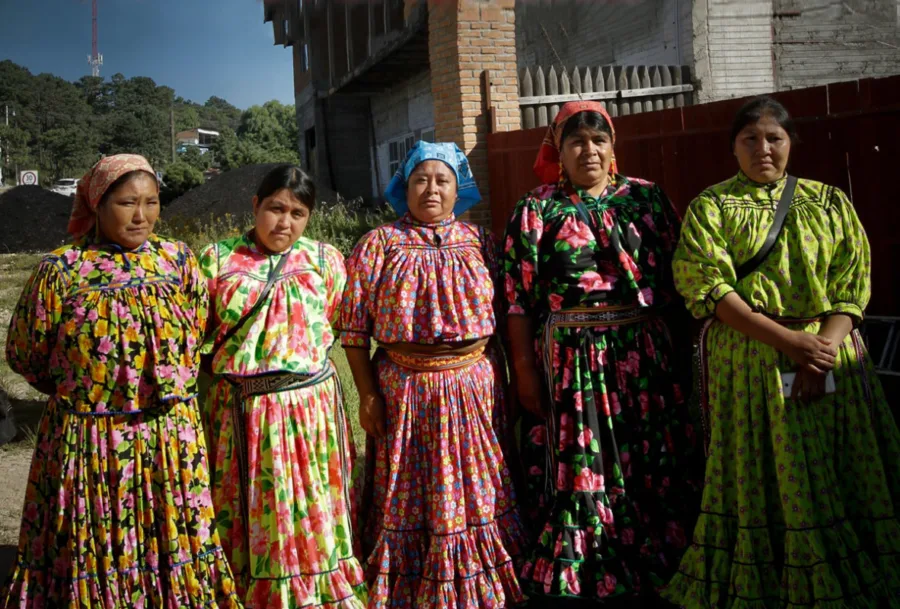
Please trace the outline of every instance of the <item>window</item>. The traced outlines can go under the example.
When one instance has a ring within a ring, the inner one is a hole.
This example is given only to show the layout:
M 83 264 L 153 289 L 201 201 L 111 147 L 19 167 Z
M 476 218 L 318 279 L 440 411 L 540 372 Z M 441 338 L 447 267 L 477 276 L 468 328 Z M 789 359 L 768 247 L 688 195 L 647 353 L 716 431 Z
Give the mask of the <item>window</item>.
M 408 135 L 390 142 L 388 146 L 389 158 L 389 173 L 392 177 L 399 168 L 406 156 L 408 152 L 415 144 L 415 137 L 412 135 Z
M 435 139 L 435 128 L 422 130 L 420 138 L 423 141 L 427 142 L 434 143 Z
M 301 72 L 305 72 L 309 71 L 309 62 L 308 47 L 308 43 L 303 43 L 301 53 L 301 67 L 300 65 Z

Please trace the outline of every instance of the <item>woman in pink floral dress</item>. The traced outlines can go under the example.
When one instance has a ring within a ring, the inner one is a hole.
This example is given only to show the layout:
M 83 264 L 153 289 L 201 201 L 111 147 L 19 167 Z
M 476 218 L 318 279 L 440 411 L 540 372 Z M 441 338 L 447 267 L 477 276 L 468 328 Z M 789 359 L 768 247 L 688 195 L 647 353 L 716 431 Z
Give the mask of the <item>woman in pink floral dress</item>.
M 149 609 L 240 608 L 232 575 L 215 530 L 205 444 L 196 397 L 196 377 L 208 298 L 195 258 L 185 244 L 151 234 L 159 212 L 158 183 L 150 163 L 138 155 L 117 155 L 104 158 L 80 180 L 68 229 L 76 241 L 44 257 L 27 284 L 10 322 L 6 352 L 9 365 L 34 387 L 51 396 L 41 420 L 26 495 L 17 561 L 0 601 L 2 609 Z
M 495 285 L 498 271 L 494 241 L 483 229 L 455 219 L 457 215 L 481 199 L 465 158 L 454 144 L 416 143 L 385 193 L 401 218 L 365 235 L 348 261 L 348 279 L 340 319 L 341 335 L 361 398 L 360 422 L 373 439 L 366 454 L 371 466 L 369 514 L 363 535 L 371 608 L 500 609 L 522 601 L 514 560 L 521 552 L 523 536 L 501 443 L 508 404 L 504 396 L 504 371 L 490 340 L 496 331 Z M 381 347 L 370 361 L 370 338 L 375 338 Z
M 348 499 L 350 446 L 338 380 L 328 354 L 335 337 L 330 324 L 336 315 L 345 279 L 343 257 L 334 247 L 301 236 L 315 207 L 315 185 L 301 169 L 287 165 L 274 168 L 263 180 L 253 200 L 255 227 L 247 234 L 213 244 L 200 255 L 201 268 L 208 281 L 211 298 L 211 322 L 203 350 L 217 379 L 206 403 L 216 522 L 246 606 L 255 609 L 362 609 L 367 595 L 362 570 L 353 553 Z

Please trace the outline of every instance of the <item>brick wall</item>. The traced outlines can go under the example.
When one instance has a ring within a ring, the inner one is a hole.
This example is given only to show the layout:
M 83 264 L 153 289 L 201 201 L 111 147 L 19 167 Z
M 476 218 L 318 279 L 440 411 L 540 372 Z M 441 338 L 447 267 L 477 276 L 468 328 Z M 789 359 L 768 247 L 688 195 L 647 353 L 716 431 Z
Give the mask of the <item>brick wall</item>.
M 491 218 L 487 160 L 487 134 L 492 130 L 486 102 L 488 92 L 494 109 L 496 128 L 499 132 L 521 128 L 518 98 L 515 35 L 515 0 L 428 0 L 429 20 L 429 52 L 436 135 L 436 141 L 451 141 L 457 143 L 467 154 L 484 201 L 467 214 L 469 220 L 489 227 Z M 486 70 L 490 73 L 489 92 L 484 89 L 483 75 Z
M 519 69 L 541 65 L 546 70 L 552 65 L 559 67 L 560 61 L 566 68 L 614 64 L 622 65 L 661 64 L 684 65 L 690 63 L 692 55 L 691 18 L 691 0 L 640 0 L 628 2 L 616 2 L 594 0 L 586 2 L 565 1 L 545 2 L 536 1 L 516 3 L 516 26 Z

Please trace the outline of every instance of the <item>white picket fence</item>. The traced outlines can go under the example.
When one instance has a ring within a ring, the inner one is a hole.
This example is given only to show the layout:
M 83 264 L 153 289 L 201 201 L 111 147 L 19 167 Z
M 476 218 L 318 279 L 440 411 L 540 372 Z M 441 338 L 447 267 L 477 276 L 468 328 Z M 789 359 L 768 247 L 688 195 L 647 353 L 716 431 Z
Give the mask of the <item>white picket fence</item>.
M 691 83 L 689 66 L 600 66 L 593 68 L 575 68 L 570 70 L 551 68 L 546 73 L 542 67 L 522 69 L 519 78 L 519 103 L 522 114 L 522 127 L 527 128 L 547 126 L 555 117 L 561 105 L 569 101 L 582 100 L 599 100 L 612 117 L 692 105 L 694 88 Z

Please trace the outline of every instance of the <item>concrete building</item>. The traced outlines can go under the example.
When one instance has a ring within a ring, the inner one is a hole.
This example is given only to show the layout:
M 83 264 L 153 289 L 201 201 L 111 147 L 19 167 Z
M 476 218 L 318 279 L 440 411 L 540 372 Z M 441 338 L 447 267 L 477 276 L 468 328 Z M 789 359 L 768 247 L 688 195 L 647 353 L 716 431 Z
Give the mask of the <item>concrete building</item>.
M 195 128 L 179 132 L 175 136 L 177 152 L 183 153 L 190 147 L 195 147 L 199 149 L 202 155 L 208 152 L 220 134 L 217 131 Z
M 273 24 L 275 42 L 292 48 L 301 158 L 319 182 L 349 197 L 377 198 L 410 145 L 418 139 L 454 141 L 466 150 L 487 199 L 486 135 L 491 131 L 519 129 L 518 75 L 524 67 L 580 67 L 606 65 L 690 65 L 698 102 L 900 72 L 900 0 L 265 0 L 265 19 Z M 486 205 L 472 214 L 479 222 L 487 216 Z

